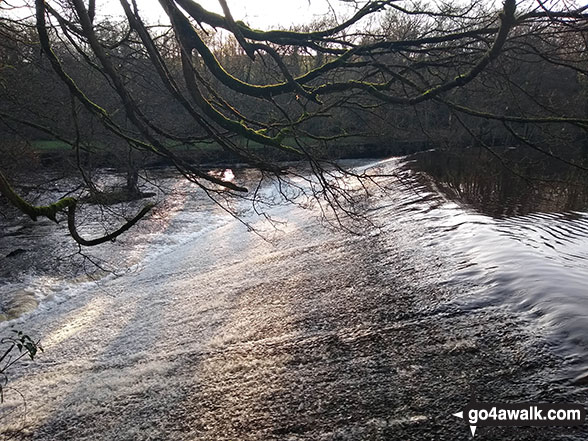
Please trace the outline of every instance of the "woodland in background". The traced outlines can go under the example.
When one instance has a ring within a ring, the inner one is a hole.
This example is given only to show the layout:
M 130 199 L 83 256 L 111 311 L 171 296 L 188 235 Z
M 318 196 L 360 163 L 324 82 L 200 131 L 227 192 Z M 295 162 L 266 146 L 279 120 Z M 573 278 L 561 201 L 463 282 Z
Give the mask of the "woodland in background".
M 28 216 L 54 218 L 76 209 L 71 197 L 39 210 L 12 195 L 7 186 L 19 170 L 52 163 L 79 175 L 83 192 L 97 193 L 90 172 L 97 167 L 114 166 L 128 170 L 127 190 L 137 192 L 140 169 L 146 165 L 173 164 L 182 175 L 213 196 L 219 187 L 236 194 L 246 191 L 237 183 L 225 182 L 206 172 L 208 164 L 243 162 L 287 183 L 289 172 L 282 161 L 307 160 L 316 179 L 311 185 L 312 195 L 336 210 L 347 197 L 344 190 L 330 180 L 324 160 L 348 157 L 376 157 L 441 147 L 461 148 L 473 145 L 489 148 L 520 145 L 583 168 L 588 122 L 588 7 L 562 2 L 505 2 L 500 10 L 483 1 L 460 6 L 439 2 L 427 4 L 399 1 L 355 1 L 355 13 L 342 23 L 328 18 L 293 30 L 257 31 L 232 17 L 228 4 L 222 0 L 224 15 L 211 13 L 192 0 L 161 1 L 171 24 L 151 25 L 144 22 L 135 3 L 121 0 L 126 18 L 95 20 L 95 1 L 70 0 L 58 3 L 36 0 L 33 20 L 12 20 L 7 10 L 0 19 L 0 129 L 2 156 L 0 171 L 6 175 L 3 195 Z
M 460 113 L 440 101 L 427 101 L 414 106 L 403 106 L 375 102 L 364 96 L 355 96 L 323 112 L 312 109 L 317 115 L 301 125 L 298 136 L 304 139 L 306 132 L 322 139 L 313 147 L 313 153 L 328 158 L 355 157 L 377 157 L 445 146 L 462 147 L 483 142 L 493 146 L 517 145 L 531 140 L 555 147 L 554 153 L 566 154 L 565 148 L 585 144 L 585 132 L 571 127 L 558 128 L 556 132 L 529 123 L 508 125 L 503 122 Z M 40 48 L 34 23 L 0 23 L 1 72 L 0 131 L 3 153 L 21 163 L 20 149 L 37 151 L 47 157 L 73 148 L 52 135 L 57 134 L 68 140 L 78 139 L 91 154 L 83 155 L 86 161 L 96 166 L 120 166 L 127 153 L 125 144 L 71 97 L 67 87 L 53 70 Z M 504 113 L 522 117 L 545 115 L 553 116 L 572 115 L 585 119 L 588 108 L 586 29 L 566 28 L 566 23 L 552 24 L 563 28 L 544 33 L 531 26 L 519 30 L 503 51 L 500 62 L 488 68 L 466 88 L 452 89 L 449 99 L 475 109 L 483 106 L 486 112 L 500 115 Z M 133 40 L 127 21 L 105 20 L 95 24 L 99 37 L 110 46 L 109 56 L 116 60 L 127 87 L 148 116 L 182 138 L 195 137 L 193 121 L 160 82 L 155 68 L 139 43 Z M 227 71 L 249 83 L 266 84 L 276 80 L 280 73 L 273 63 L 257 63 L 248 56 L 231 33 L 207 42 Z M 82 84 L 90 97 L 100 97 L 101 107 L 117 109 L 119 98 L 100 69 L 79 59 L 81 54 L 74 52 L 69 41 L 53 43 L 53 50 L 69 74 Z M 429 32 L 427 21 L 403 17 L 400 11 L 390 11 L 362 42 L 417 37 Z M 222 163 L 239 162 L 239 155 L 223 150 L 201 130 L 202 141 L 180 140 L 170 141 L 170 145 L 195 162 Z M 230 94 L 230 102 L 253 120 L 271 119 L 276 110 L 269 102 L 266 106 L 246 95 L 232 93 L 213 77 L 207 79 L 211 88 Z M 279 55 L 294 77 L 323 65 L 327 56 L 301 48 L 286 48 Z M 169 29 L 155 28 L 168 66 L 181 70 L 180 50 Z M 439 67 L 439 60 L 425 67 L 431 76 L 434 68 L 453 68 L 457 74 L 464 62 L 448 51 Z M 313 104 L 303 103 L 300 96 L 293 96 L 280 104 L 289 115 L 297 115 Z M 294 153 L 268 150 L 263 153 L 276 160 L 298 159 Z M 369 76 L 372 67 L 367 64 L 348 74 L 349 78 Z M 386 63 L 403 65 L 405 54 L 390 55 L 386 58 Z M 118 122 L 123 128 L 131 125 L 121 111 Z M 316 23 L 301 31 L 318 29 L 326 23 Z M 50 129 L 52 133 L 37 129 L 36 125 Z M 261 150 L 263 144 L 252 142 Z M 236 142 L 247 143 L 245 137 Z

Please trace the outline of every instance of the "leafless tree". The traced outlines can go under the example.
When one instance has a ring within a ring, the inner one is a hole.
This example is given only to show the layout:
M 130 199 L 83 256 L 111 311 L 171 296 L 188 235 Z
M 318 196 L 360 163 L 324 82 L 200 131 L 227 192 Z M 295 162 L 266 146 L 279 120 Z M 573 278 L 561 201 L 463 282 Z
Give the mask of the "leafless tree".
M 337 122 L 348 114 L 377 115 L 399 121 L 416 106 L 432 106 L 443 111 L 436 126 L 460 124 L 475 137 L 469 121 L 484 120 L 501 126 L 505 133 L 537 149 L 550 153 L 538 140 L 538 132 L 547 137 L 554 126 L 565 127 L 569 136 L 585 135 L 588 122 L 585 106 L 565 105 L 565 100 L 549 94 L 539 85 L 541 100 L 525 82 L 542 77 L 537 71 L 526 77 L 517 74 L 517 66 L 541 62 L 564 71 L 578 82 L 573 91 L 586 90 L 586 44 L 588 8 L 561 1 L 505 1 L 498 9 L 489 2 L 478 1 L 461 4 L 439 1 L 424 3 L 400 0 L 340 1 L 354 11 L 342 21 L 332 18 L 297 29 L 256 30 L 234 17 L 226 0 L 219 0 L 223 14 L 212 13 L 193 0 L 159 0 L 169 22 L 160 26 L 148 25 L 140 15 L 137 0 L 119 0 L 125 15 L 116 32 L 95 19 L 96 0 L 34 0 L 35 30 L 41 52 L 72 98 L 75 109 L 102 124 L 108 133 L 134 150 L 165 158 L 184 176 L 213 198 L 222 190 L 223 196 L 246 194 L 244 186 L 209 173 L 182 158 L 170 145 L 211 141 L 272 178 L 288 183 L 288 177 L 298 173 L 309 182 L 303 189 L 335 211 L 347 212 L 351 196 L 321 155 L 323 146 L 351 135 L 366 135 L 365 128 Z M 15 207 L 33 218 L 44 216 L 55 221 L 61 212 L 67 213 L 69 230 L 76 241 L 87 246 L 109 241 L 127 230 L 152 209 L 149 204 L 117 230 L 98 239 L 86 240 L 77 233 L 75 219 L 77 199 L 69 196 L 43 207 L 30 205 L 13 190 L 5 176 L 0 174 L 0 191 Z M 0 119 L 34 127 L 80 149 L 79 134 L 67 136 L 55 128 L 3 111 Z M 110 93 L 100 95 L 74 70 L 79 68 L 63 59 L 64 50 L 106 84 Z M 300 173 L 279 163 L 274 157 L 307 161 L 310 172 Z M 502 90 L 500 94 L 475 97 L 482 90 Z M 10 27 L 10 21 L 2 17 L 1 26 Z M 430 118 L 431 107 L 423 115 Z

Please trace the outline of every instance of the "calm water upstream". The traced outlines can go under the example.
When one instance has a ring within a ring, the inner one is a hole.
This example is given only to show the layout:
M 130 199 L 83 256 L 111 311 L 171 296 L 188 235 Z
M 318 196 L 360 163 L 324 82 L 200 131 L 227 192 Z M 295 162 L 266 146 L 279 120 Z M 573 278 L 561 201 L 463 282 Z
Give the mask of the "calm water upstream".
M 388 192 L 371 205 L 376 225 L 394 229 L 396 224 L 417 224 L 419 233 L 407 247 L 439 248 L 456 264 L 441 283 L 459 287 L 455 301 L 465 307 L 487 304 L 507 305 L 517 313 L 528 315 L 531 325 L 564 348 L 571 359 L 588 372 L 588 179 L 583 171 L 572 171 L 556 164 L 554 174 L 543 180 L 520 178 L 519 172 L 532 178 L 545 175 L 545 162 L 522 162 L 518 152 L 510 153 L 515 169 L 509 169 L 482 151 L 473 150 L 456 154 L 431 151 L 404 159 L 371 164 L 384 172 L 396 175 L 388 184 Z M 175 194 L 167 198 L 153 220 L 136 228 L 135 234 L 124 237 L 117 243 L 92 249 L 86 259 L 71 242 L 64 229 L 45 221 L 34 223 L 27 220 L 2 221 L 4 229 L 0 244 L 0 256 L 4 256 L 0 273 L 0 302 L 9 318 L 40 303 L 42 308 L 55 299 L 61 301 L 74 294 L 81 284 L 104 277 L 105 273 L 94 266 L 95 262 L 119 275 L 135 271 L 148 260 L 174 251 L 174 247 L 190 241 L 200 240 L 233 220 L 212 204 L 192 186 L 162 173 L 162 189 Z M 90 224 L 86 229 L 86 234 L 100 233 L 100 225 Z M 277 233 L 267 226 L 261 229 L 270 236 Z M 104 179 L 113 180 L 115 176 L 106 172 Z M 245 205 L 242 210 L 245 216 L 251 215 Z M 284 219 L 294 214 L 282 213 Z
M 16 327 L 41 338 L 47 350 L 38 360 L 14 371 L 10 385 L 28 394 L 28 417 L 22 421 L 22 400 L 15 394 L 0 411 L 0 432 L 25 440 L 90 439 L 94 440 L 337 439 L 471 439 L 468 431 L 456 426 L 448 410 L 468 398 L 469 385 L 477 382 L 486 396 L 509 400 L 573 401 L 588 370 L 588 232 L 587 179 L 581 173 L 558 171 L 546 181 L 531 181 L 515 176 L 483 153 L 470 151 L 456 156 L 431 151 L 411 157 L 351 165 L 385 174 L 366 205 L 373 226 L 362 237 L 331 230 L 317 220 L 317 213 L 282 204 L 268 209 L 278 226 L 276 230 L 253 213 L 245 200 L 234 207 L 270 241 L 261 239 L 200 195 L 197 189 L 164 173 L 158 176 L 164 190 L 174 190 L 154 216 L 121 240 L 95 248 L 86 256 L 80 255 L 63 230 L 51 224 L 2 220 L 0 305 L 5 313 L 0 334 Z M 584 432 L 562 439 L 527 431 L 508 438 L 520 440 L 585 439 Z M 541 168 L 509 152 L 518 175 Z M 84 234 L 100 232 L 100 224 L 86 224 Z M 276 191 L 269 185 L 261 190 L 271 196 Z M 109 182 L 117 177 L 106 171 L 103 178 Z M 242 172 L 235 170 L 236 179 L 248 178 Z
M 500 152 L 504 160 L 498 160 L 484 150 L 473 149 L 460 153 L 428 152 L 411 157 L 408 168 L 426 173 L 423 187 L 431 190 L 431 209 L 422 208 L 417 216 L 427 227 L 426 246 L 444 246 L 460 263 L 448 283 L 463 286 L 473 284 L 478 288 L 457 301 L 472 307 L 485 303 L 506 304 L 515 312 L 527 316 L 531 325 L 561 347 L 580 372 L 588 370 L 588 172 L 536 156 L 523 149 Z

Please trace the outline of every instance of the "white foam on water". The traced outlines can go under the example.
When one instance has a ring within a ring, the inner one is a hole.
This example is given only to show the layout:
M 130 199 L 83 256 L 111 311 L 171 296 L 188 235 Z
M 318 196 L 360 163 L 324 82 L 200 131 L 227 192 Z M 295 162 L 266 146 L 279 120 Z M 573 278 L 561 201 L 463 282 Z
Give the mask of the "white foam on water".
M 169 215 L 169 229 L 145 235 L 145 243 L 138 242 L 137 261 L 130 267 L 128 277 L 106 276 L 97 282 L 85 281 L 72 282 L 33 276 L 24 284 L 38 288 L 41 301 L 39 308 L 14 320 L 0 324 L 0 335 L 10 328 L 21 328 L 41 337 L 48 350 L 35 362 L 21 368 L 11 379 L 11 385 L 43 400 L 31 401 L 29 429 L 63 427 L 69 424 L 100 421 L 100 425 L 86 424 L 86 439 L 127 439 L 147 433 L 141 425 L 148 421 L 162 423 L 157 416 L 171 414 L 181 405 L 188 406 L 196 387 L 204 389 L 210 385 L 200 383 L 201 377 L 214 382 L 215 375 L 203 360 L 230 350 L 246 357 L 256 343 L 257 350 L 285 341 L 295 343 L 317 337 L 283 318 L 297 313 L 279 298 L 280 286 L 302 286 L 307 273 L 313 272 L 327 281 L 335 274 L 358 271 L 352 255 L 338 263 L 349 266 L 335 271 L 321 259 L 336 256 L 347 236 L 327 231 L 316 222 L 316 211 L 303 211 L 288 204 L 268 208 L 268 214 L 289 223 L 280 227 L 274 242 L 264 241 L 230 216 L 218 211 L 200 211 L 192 204 L 185 211 L 179 209 Z M 500 232 L 504 225 L 450 202 L 431 201 L 430 193 L 398 186 L 373 203 L 379 207 L 373 213 L 383 232 L 377 237 L 384 251 L 387 241 L 394 241 L 396 249 L 415 254 L 427 246 L 449 266 L 437 276 L 439 281 L 476 285 L 475 289 L 461 293 L 454 303 L 466 308 L 476 301 L 517 305 L 533 314 L 545 309 L 545 298 L 536 298 L 523 288 L 532 289 L 528 278 L 509 265 L 524 256 L 534 254 L 536 260 L 524 261 L 534 268 L 528 274 L 540 275 L 549 268 L 541 264 L 550 253 L 537 253 L 531 244 L 538 242 L 535 235 L 511 237 Z M 564 315 L 574 314 L 577 305 L 564 297 L 549 305 Z M 415 286 L 433 277 L 433 262 L 426 261 L 428 267 L 414 272 Z M 277 302 L 274 308 L 258 308 L 269 315 L 250 314 L 267 297 Z M 108 412 L 125 410 L 132 409 L 124 425 L 109 427 L 106 422 L 120 423 L 119 415 Z M 256 336 L 266 320 L 277 330 L 275 335 Z M 290 361 L 287 351 L 271 360 L 284 370 Z M 260 228 L 267 224 L 248 211 L 243 219 Z M 237 372 L 248 367 L 233 356 L 227 369 Z M 397 172 L 397 161 L 374 162 L 389 172 Z M 163 428 L 149 427 L 147 436 L 157 438 Z M 361 287 L 350 286 L 351 295 L 363 295 Z M 278 195 L 270 186 L 263 189 L 266 196 Z M 578 273 L 578 280 L 571 280 L 581 286 L 586 277 Z M 261 354 L 257 360 L 260 370 L 266 361 Z M 38 435 L 42 439 L 51 439 L 51 433 Z M 313 307 L 321 307 L 319 295 Z M 7 427 L 0 414 L 0 426 Z M 392 262 L 397 256 L 384 256 Z M 584 324 L 570 323 L 580 329 Z

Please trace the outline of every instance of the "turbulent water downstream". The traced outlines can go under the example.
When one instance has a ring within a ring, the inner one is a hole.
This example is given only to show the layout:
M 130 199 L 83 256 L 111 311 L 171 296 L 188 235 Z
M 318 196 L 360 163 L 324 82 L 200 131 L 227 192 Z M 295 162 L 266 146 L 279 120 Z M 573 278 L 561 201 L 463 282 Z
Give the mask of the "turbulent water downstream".
M 425 180 L 397 159 L 370 164 L 391 175 L 382 182 L 388 189 L 372 195 L 366 210 L 375 225 L 358 236 L 326 228 L 313 213 L 289 206 L 271 208 L 273 218 L 288 221 L 275 230 L 241 206 L 243 218 L 265 232 L 266 241 L 180 183 L 170 179 L 166 185 L 177 186 L 176 196 L 151 224 L 140 226 L 136 234 L 91 251 L 92 258 L 107 269 L 116 268 L 115 274 L 100 271 L 97 280 L 63 270 L 85 261 L 54 225 L 6 224 L 0 255 L 21 250 L 3 259 L 1 295 L 5 321 L 0 324 L 0 334 L 17 328 L 41 339 L 45 351 L 35 360 L 13 369 L 0 413 L 0 437 L 30 440 L 307 440 L 471 439 L 466 424 L 451 415 L 465 405 L 473 385 L 481 399 L 507 401 L 586 402 L 585 376 L 588 372 L 588 206 L 486 213 L 467 198 L 467 184 L 453 185 L 431 173 Z M 584 440 L 588 432 L 585 428 L 485 428 L 484 439 Z M 53 256 L 54 266 L 38 267 L 35 262 Z

